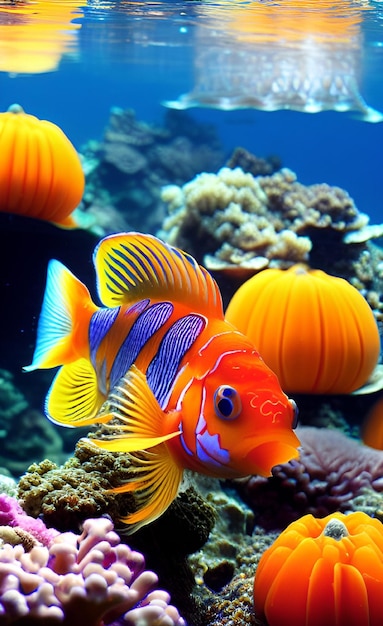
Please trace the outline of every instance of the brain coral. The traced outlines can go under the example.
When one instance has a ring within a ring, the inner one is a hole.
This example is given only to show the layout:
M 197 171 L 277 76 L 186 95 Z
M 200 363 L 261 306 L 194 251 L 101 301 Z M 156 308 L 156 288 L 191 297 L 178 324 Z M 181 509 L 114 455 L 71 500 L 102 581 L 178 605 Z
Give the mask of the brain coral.
M 3 544 L 0 548 L 0 624 L 31 625 L 58 624 L 72 626 L 102 626 L 120 623 L 133 626 L 183 626 L 185 622 L 174 607 L 169 604 L 169 594 L 160 590 L 151 591 L 157 582 L 157 575 L 144 569 L 144 557 L 120 542 L 118 535 L 114 532 L 112 522 L 104 517 L 85 521 L 81 536 L 70 533 L 60 534 L 51 542 L 50 546 L 36 545 L 28 552 L 20 545 Z
M 181 187 L 170 185 L 163 189 L 162 198 L 168 206 L 168 215 L 158 236 L 194 254 L 210 269 L 241 266 L 256 269 L 261 269 L 273 263 L 283 267 L 308 259 L 313 246 L 313 232 L 332 231 L 341 242 L 345 233 L 357 231 L 367 225 L 368 217 L 358 211 L 349 195 L 344 190 L 324 184 L 305 186 L 297 182 L 295 173 L 285 168 L 269 176 L 254 176 L 238 167 L 234 169 L 224 167 L 216 174 L 203 173 Z M 201 260 L 201 250 L 205 255 Z
M 320 517 L 336 511 L 345 512 L 354 509 L 354 501 L 366 490 L 371 489 L 379 494 L 383 493 L 383 452 L 365 446 L 338 431 L 311 427 L 301 427 L 296 431 L 302 445 L 300 458 L 273 468 L 271 479 L 253 476 L 246 481 L 237 483 L 241 495 L 255 512 L 257 522 L 266 528 L 282 528 L 302 515 L 309 513 Z

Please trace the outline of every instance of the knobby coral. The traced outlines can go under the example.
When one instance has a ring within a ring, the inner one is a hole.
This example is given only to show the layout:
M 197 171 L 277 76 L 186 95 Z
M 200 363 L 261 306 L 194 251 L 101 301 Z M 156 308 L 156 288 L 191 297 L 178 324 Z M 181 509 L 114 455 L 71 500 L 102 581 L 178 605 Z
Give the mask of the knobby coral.
M 285 168 L 269 176 L 253 176 L 239 168 L 231 169 L 224 167 L 216 174 L 203 173 L 181 187 L 171 185 L 163 188 L 163 199 L 168 205 L 168 215 L 159 234 L 169 242 L 196 254 L 203 252 L 205 256 L 201 259 L 208 269 L 234 268 L 239 266 L 255 270 L 264 268 L 270 264 L 284 267 L 311 258 L 314 241 L 325 239 L 328 247 L 328 236 L 332 234 L 340 246 L 346 233 L 360 231 L 368 222 L 368 217 L 358 211 L 351 197 L 342 189 L 324 184 L 305 186 L 297 181 L 295 173 Z
M 120 542 L 118 535 L 114 532 L 112 522 L 106 518 L 85 520 L 81 536 L 71 533 L 58 534 L 48 547 L 41 544 L 35 546 L 28 552 L 20 545 L 4 544 L 0 549 L 0 625 L 38 626 L 44 624 L 70 626 L 101 626 L 120 623 L 132 626 L 185 626 L 176 608 L 169 604 L 169 595 L 164 591 L 153 589 L 157 582 L 157 575 L 144 569 L 144 556 Z
M 272 471 L 272 477 L 268 479 L 257 476 L 252 476 L 244 482 L 236 482 L 242 496 L 256 514 L 256 522 L 267 528 L 282 528 L 302 515 L 310 513 L 316 516 L 323 516 L 336 511 L 346 512 L 354 510 L 354 501 L 366 490 L 370 489 L 379 494 L 383 492 L 383 452 L 367 447 L 335 430 L 310 427 L 301 427 L 296 430 L 301 442 L 300 457 L 282 465 L 275 466 Z

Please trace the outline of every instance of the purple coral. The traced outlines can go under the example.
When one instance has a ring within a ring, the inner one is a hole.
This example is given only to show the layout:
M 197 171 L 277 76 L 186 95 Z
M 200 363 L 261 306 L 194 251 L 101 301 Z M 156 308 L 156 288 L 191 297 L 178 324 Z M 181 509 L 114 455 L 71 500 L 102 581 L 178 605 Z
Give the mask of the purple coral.
M 12 546 L 7 543 L 0 548 L 0 625 L 38 626 L 59 624 L 66 626 L 102 626 L 121 623 L 131 626 L 184 626 L 185 622 L 179 615 L 177 609 L 169 604 L 169 594 L 160 590 L 151 591 L 158 581 L 156 574 L 144 569 L 144 556 L 120 542 L 118 535 L 114 532 L 112 522 L 106 518 L 86 520 L 81 536 L 70 533 L 57 534 L 49 547 L 37 545 L 28 554 L 21 545 Z
M 60 534 L 54 529 L 47 529 L 42 520 L 33 518 L 25 513 L 16 499 L 5 494 L 0 494 L 0 526 L 4 526 L 8 527 L 17 528 L 30 534 L 38 542 L 48 547 L 53 540 L 53 539 Z
M 283 528 L 302 515 L 310 513 L 319 518 L 335 511 L 345 512 L 352 509 L 352 500 L 367 488 L 383 493 L 383 452 L 365 446 L 338 431 L 311 427 L 301 427 L 296 431 L 301 443 L 300 457 L 282 465 L 274 466 L 270 479 L 254 476 L 245 481 L 238 481 L 237 486 L 243 498 L 256 513 L 256 521 L 267 529 Z

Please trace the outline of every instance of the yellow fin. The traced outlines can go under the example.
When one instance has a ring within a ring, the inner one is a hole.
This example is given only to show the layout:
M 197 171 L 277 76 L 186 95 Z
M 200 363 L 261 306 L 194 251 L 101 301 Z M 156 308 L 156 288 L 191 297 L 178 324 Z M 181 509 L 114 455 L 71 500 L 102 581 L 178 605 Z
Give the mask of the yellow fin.
M 105 404 L 105 410 L 101 409 L 98 415 L 99 420 L 114 418 L 113 429 L 118 428 L 119 433 L 108 439 L 91 439 L 90 442 L 107 451 L 128 453 L 132 461 L 132 479 L 122 486 L 112 490 L 113 493 L 134 492 L 138 508 L 136 512 L 121 520 L 129 525 L 128 533 L 135 532 L 139 528 L 155 520 L 165 511 L 177 495 L 183 474 L 183 469 L 177 464 L 166 446 L 166 441 L 181 434 L 180 431 L 160 435 L 164 418 L 164 414 L 148 385 L 145 376 L 134 364 L 113 390 Z
M 164 414 L 146 380 L 146 377 L 134 364 L 112 391 L 106 403 L 106 414 L 102 407 L 95 421 L 105 421 L 115 417 L 120 422 L 112 428 L 118 428 L 120 432 L 109 439 L 91 439 L 97 446 L 111 452 L 131 452 L 145 450 L 180 435 L 180 430 L 171 433 L 161 434 Z
M 221 296 L 218 286 L 207 270 L 199 265 L 194 258 L 182 251 L 167 244 L 151 235 L 132 232 L 108 236 L 101 241 L 95 250 L 93 258 L 97 275 L 99 297 L 105 306 L 112 307 L 124 304 L 130 304 L 146 298 L 179 302 L 189 306 L 196 312 L 222 318 L 223 314 Z
M 104 419 L 98 417 L 97 413 L 105 398 L 98 390 L 97 378 L 93 367 L 87 359 L 83 358 L 61 368 L 54 379 L 47 397 L 45 408 L 48 418 L 55 423 L 71 427 L 76 427 L 88 425 L 98 422 L 107 421 L 111 416 L 104 415 Z
M 130 526 L 126 531 L 131 534 L 143 526 L 152 522 L 163 514 L 177 496 L 183 475 L 183 469 L 174 463 L 165 445 L 161 444 L 143 458 L 132 455 L 135 467 L 134 471 L 135 475 L 132 480 L 118 488 L 112 490 L 113 493 L 134 492 L 135 499 L 139 509 L 133 513 L 120 520 Z

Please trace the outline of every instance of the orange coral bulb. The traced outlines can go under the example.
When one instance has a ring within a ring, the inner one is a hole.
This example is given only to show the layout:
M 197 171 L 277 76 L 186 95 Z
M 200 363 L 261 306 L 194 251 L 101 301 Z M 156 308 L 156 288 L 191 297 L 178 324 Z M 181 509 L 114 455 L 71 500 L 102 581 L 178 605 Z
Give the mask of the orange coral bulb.
M 307 515 L 292 523 L 263 555 L 257 568 L 254 585 L 254 600 L 256 613 L 265 617 L 269 626 L 381 626 L 383 622 L 382 592 L 383 588 L 383 524 L 362 512 L 348 514 L 334 513 L 322 519 Z
M 0 211 L 18 214 L 53 222 L 63 226 L 73 227 L 77 224 L 70 215 L 82 199 L 85 181 L 80 159 L 74 147 L 60 128 L 52 123 L 27 114 L 18 105 L 14 105 L 8 112 L 0 113 L 0 152 L 1 156 L 0 173 Z
M 287 270 L 267 269 L 245 282 L 234 295 L 227 309 L 226 318 L 251 339 L 271 369 L 276 373 L 285 392 L 323 394 L 346 394 L 358 389 L 366 382 L 378 361 L 380 350 L 380 340 L 377 325 L 372 311 L 360 292 L 345 280 L 318 270 L 310 270 L 301 265 L 295 265 Z

